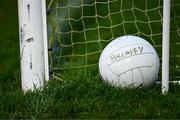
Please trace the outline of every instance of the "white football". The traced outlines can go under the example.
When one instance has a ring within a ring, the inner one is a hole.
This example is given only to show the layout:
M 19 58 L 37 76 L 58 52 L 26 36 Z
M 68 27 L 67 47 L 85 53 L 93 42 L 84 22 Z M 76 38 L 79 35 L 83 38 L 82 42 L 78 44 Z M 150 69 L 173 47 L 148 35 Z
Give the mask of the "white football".
M 159 58 L 155 50 L 152 46 L 152 45 L 142 38 L 136 36 L 132 36 L 128 35 L 130 36 L 124 36 L 117 38 L 108 44 L 104 49 L 101 54 L 99 61 L 99 71 L 102 79 L 107 83 L 113 86 L 115 86 L 125 88 L 136 88 L 142 86 L 149 86 L 153 84 L 156 80 L 158 76 L 159 68 L 160 64 L 159 62 Z

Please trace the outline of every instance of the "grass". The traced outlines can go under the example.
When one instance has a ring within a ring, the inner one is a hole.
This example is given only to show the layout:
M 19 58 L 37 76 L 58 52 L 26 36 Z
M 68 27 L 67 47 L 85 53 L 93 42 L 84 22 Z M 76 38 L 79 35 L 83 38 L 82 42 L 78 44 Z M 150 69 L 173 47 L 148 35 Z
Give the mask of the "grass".
M 26 94 L 21 91 L 20 86 L 19 49 L 18 31 L 17 10 L 17 6 L 16 1 L 8 0 L 1 0 L 0 9 L 0 119 L 9 119 L 7 118 L 16 119 L 22 119 L 26 118 L 33 119 L 51 119 L 55 118 L 76 119 L 74 118 L 81 119 L 85 118 L 88 119 L 96 119 L 98 118 L 103 119 L 130 118 L 143 119 L 147 118 L 151 119 L 162 118 L 160 119 L 171 118 L 179 118 L 180 114 L 180 86 L 178 85 L 171 86 L 169 94 L 165 96 L 162 95 L 159 86 L 155 86 L 148 88 L 138 89 L 124 90 L 117 88 L 110 87 L 105 84 L 97 77 L 86 77 L 82 75 L 78 75 L 74 77 L 68 76 L 68 73 L 64 73 L 62 79 L 55 79 L 50 81 L 45 87 L 42 91 L 38 90 L 34 92 L 27 92 Z
M 78 78 L 72 78 L 68 77 L 61 81 L 59 80 L 53 80 L 47 85 L 43 91 L 29 92 L 25 94 L 19 91 L 9 92 L 2 93 L 1 101 L 0 105 L 2 110 L 0 113 L 1 118 L 37 118 L 41 119 L 54 118 L 60 118 L 73 119 L 77 118 L 86 119 L 91 119 L 98 118 L 105 119 L 112 118 L 110 119 L 123 118 L 178 118 L 179 116 L 180 100 L 177 98 L 180 98 L 179 92 L 180 92 L 179 86 L 174 86 L 170 93 L 166 96 L 161 95 L 159 87 L 155 87 L 139 89 L 125 90 L 120 89 L 111 87 L 104 84 L 96 78 L 84 78 L 84 80 L 82 76 Z

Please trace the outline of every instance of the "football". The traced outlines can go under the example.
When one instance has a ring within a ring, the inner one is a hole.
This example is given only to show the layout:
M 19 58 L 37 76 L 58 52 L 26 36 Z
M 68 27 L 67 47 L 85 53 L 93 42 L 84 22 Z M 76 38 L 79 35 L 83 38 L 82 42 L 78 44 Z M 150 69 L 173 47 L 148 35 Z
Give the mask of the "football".
M 104 49 L 101 54 L 99 60 L 99 70 L 102 80 L 109 84 L 109 85 L 124 88 L 134 88 L 153 85 L 158 77 L 159 67 L 160 66 L 159 59 L 157 53 L 150 43 L 145 40 L 145 39 L 135 36 L 127 35 L 129 36 L 124 36 L 117 38 L 109 43 Z

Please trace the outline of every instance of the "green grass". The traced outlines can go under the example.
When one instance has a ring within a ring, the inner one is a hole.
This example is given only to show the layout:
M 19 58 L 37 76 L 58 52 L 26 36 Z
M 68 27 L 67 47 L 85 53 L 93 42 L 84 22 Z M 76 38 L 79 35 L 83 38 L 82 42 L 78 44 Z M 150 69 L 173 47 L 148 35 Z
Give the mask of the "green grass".
M 141 89 L 124 90 L 116 88 L 111 87 L 104 84 L 97 78 L 87 78 L 82 77 L 76 78 L 71 78 L 67 77 L 62 80 L 53 80 L 47 85 L 43 91 L 29 92 L 25 94 L 19 91 L 9 92 L 2 93 L 1 101 L 0 106 L 1 106 L 1 110 L 0 114 L 1 118 L 39 118 L 43 119 L 52 118 L 88 118 L 102 118 L 100 119 L 113 118 L 178 118 L 180 113 L 179 109 L 180 107 L 180 97 L 179 93 L 180 91 L 179 86 L 174 86 L 170 93 L 166 96 L 161 95 L 160 88 L 158 87 L 145 88 Z
M 34 92 L 27 92 L 25 95 L 20 89 L 20 80 L 19 49 L 18 30 L 17 9 L 16 0 L 1 0 L 0 9 L 0 119 L 5 119 L 9 118 L 13 119 L 24 118 L 39 118 L 45 119 L 49 118 L 53 119 L 58 118 L 73 118 L 71 119 L 80 118 L 85 118 L 89 119 L 94 118 L 108 119 L 119 118 L 161 118 L 180 118 L 180 86 L 176 85 L 172 86 L 168 95 L 164 96 L 161 93 L 160 86 L 154 86 L 149 88 L 126 90 L 115 88 L 108 86 L 101 81 L 98 76 L 92 77 L 87 77 L 82 75 L 78 75 L 73 77 L 68 76 L 68 73 L 64 73 L 63 77 L 60 79 L 54 79 L 49 82 L 45 87 L 43 91 L 38 90 Z

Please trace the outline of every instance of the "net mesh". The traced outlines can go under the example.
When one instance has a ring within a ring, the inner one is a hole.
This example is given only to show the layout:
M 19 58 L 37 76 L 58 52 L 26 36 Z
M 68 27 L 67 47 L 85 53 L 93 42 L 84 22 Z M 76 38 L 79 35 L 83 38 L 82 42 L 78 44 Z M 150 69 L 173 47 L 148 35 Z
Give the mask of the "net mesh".
M 145 39 L 152 44 L 158 53 L 158 54 L 161 59 L 162 43 L 162 20 L 163 0 L 52 0 L 48 2 L 51 13 L 48 17 L 49 46 L 52 50 L 50 56 L 51 60 L 51 67 L 55 72 L 56 75 L 60 74 L 66 71 L 73 73 L 83 72 L 86 74 L 98 73 L 98 62 L 100 54 L 105 46 L 111 41 L 116 38 L 123 35 L 134 35 L 139 36 Z M 180 0 L 171 0 L 171 28 L 170 32 L 171 36 L 170 63 L 170 75 L 171 79 L 176 80 L 180 79 L 180 28 Z

